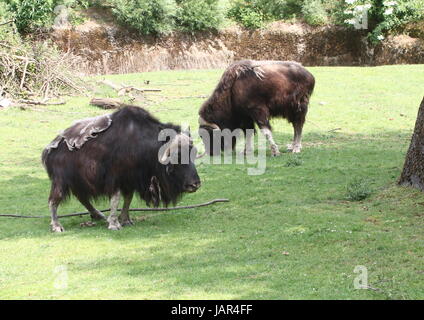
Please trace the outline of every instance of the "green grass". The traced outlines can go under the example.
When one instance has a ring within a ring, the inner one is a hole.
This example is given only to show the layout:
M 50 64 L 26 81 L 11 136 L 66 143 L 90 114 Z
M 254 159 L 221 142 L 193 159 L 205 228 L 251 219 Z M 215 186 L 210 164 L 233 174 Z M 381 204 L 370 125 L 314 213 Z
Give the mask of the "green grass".
M 74 217 L 60 220 L 67 232 L 53 235 L 49 230 L 49 219 L 20 219 L 0 218 L 0 299 L 298 299 L 424 299 L 423 193 L 414 189 L 397 187 L 396 181 L 400 174 L 421 99 L 424 80 L 424 65 L 365 68 L 343 67 L 317 67 L 308 69 L 315 75 L 317 82 L 304 132 L 304 150 L 298 159 L 287 153 L 277 158 L 267 157 L 267 170 L 263 175 L 249 176 L 244 165 L 201 165 L 198 169 L 203 184 L 197 193 L 186 195 L 180 204 L 193 204 L 216 198 L 229 198 L 232 202 L 196 209 L 156 215 L 132 214 L 137 224 L 117 232 L 109 231 L 103 221 L 90 229 L 78 226 L 89 218 Z M 88 105 L 88 97 L 72 97 L 65 106 L 38 107 L 34 110 L 9 109 L 0 113 L 0 213 L 48 214 L 47 200 L 50 184 L 40 161 L 41 151 L 59 132 L 78 119 L 107 112 Z M 150 80 L 150 86 L 163 89 L 161 93 L 150 93 L 140 103 L 163 121 L 186 122 L 197 130 L 197 111 L 204 98 L 198 96 L 210 94 L 223 70 L 161 72 L 108 76 L 114 82 L 144 86 L 143 81 Z M 373 192 L 365 201 L 346 201 L 346 186 L 354 179 L 366 180 Z M 292 136 L 292 128 L 283 120 L 273 120 L 276 141 L 283 148 Z M 357 290 L 353 286 L 357 264 L 368 268 L 368 284 L 377 290 Z M 67 269 L 68 288 L 54 288 L 57 267 Z M 74 199 L 60 207 L 60 213 L 83 211 L 83 207 Z M 103 88 L 97 92 L 96 96 L 112 96 L 112 92 Z M 107 202 L 99 202 L 98 208 L 108 208 Z M 132 206 L 141 207 L 145 205 L 138 200 Z

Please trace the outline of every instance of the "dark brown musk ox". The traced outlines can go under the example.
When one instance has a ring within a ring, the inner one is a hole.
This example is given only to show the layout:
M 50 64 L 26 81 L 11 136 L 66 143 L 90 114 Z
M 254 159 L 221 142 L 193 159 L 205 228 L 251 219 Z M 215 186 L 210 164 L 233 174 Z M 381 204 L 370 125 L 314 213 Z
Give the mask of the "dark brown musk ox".
M 91 201 L 100 197 L 109 197 L 111 201 L 111 212 L 107 220 L 109 229 L 118 230 L 124 225 L 132 224 L 128 212 L 133 195 L 135 192 L 149 205 L 158 206 L 162 204 L 166 206 L 171 203 L 175 204 L 184 192 L 194 192 L 199 188 L 201 183 L 192 158 L 185 162 L 179 160 L 184 146 L 192 154 L 196 152 L 189 135 L 183 132 L 180 127 L 169 123 L 163 124 L 143 109 L 135 106 L 126 106 L 111 114 L 82 120 L 75 123 L 56 137 L 43 151 L 42 160 L 51 181 L 51 190 L 49 198 L 52 231 L 57 232 L 65 231 L 58 220 L 57 211 L 58 205 L 72 194 L 88 209 L 92 219 L 105 219 L 104 215 L 92 206 Z M 176 133 L 173 137 L 169 136 L 163 141 L 157 137 L 166 129 Z M 121 193 L 124 201 L 119 220 L 116 214 Z M 178 161 L 170 161 L 171 157 Z
M 248 129 L 254 129 L 256 123 L 270 144 L 272 156 L 280 155 L 278 145 L 274 142 L 271 130 L 270 119 L 274 117 L 281 117 L 286 119 L 293 125 L 294 131 L 293 143 L 286 145 L 288 149 L 295 153 L 300 152 L 302 147 L 301 143 L 302 131 L 308 109 L 309 99 L 312 94 L 315 83 L 314 76 L 299 63 L 290 61 L 262 61 L 244 60 L 233 63 L 226 69 L 211 96 L 204 102 L 199 111 L 199 134 L 203 140 L 206 152 L 212 156 L 224 149 L 224 135 L 218 134 L 225 129 L 233 130 L 241 129 L 246 137 L 245 153 L 252 152 L 252 135 L 247 134 Z M 229 144 L 234 150 L 235 144 L 234 138 Z

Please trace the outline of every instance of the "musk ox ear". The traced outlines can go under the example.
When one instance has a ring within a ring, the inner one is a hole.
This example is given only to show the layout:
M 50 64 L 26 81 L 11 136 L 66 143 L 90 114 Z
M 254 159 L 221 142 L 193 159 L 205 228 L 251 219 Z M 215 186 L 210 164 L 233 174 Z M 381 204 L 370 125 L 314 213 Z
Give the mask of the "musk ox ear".
M 156 176 L 152 176 L 151 181 L 149 188 L 150 193 L 153 204 L 156 207 L 158 207 L 161 201 L 161 189 L 158 178 Z

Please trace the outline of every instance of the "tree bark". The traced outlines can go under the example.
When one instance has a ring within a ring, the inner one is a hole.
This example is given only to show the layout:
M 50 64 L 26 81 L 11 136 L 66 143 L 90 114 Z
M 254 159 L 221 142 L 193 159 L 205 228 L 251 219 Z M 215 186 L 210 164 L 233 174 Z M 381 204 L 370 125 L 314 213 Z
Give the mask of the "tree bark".
M 414 131 L 412 136 L 411 141 L 406 157 L 403 170 L 399 180 L 399 185 L 411 186 L 420 190 L 424 191 L 424 99 L 423 97 L 418 113 Z

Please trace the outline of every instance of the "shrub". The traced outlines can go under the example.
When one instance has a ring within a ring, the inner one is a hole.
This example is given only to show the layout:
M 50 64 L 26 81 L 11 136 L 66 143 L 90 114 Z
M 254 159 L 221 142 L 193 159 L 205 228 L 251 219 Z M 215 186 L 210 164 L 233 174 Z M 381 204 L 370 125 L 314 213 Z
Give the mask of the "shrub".
M 52 17 L 53 5 L 52 0 L 6 0 L 6 3 L 9 7 L 10 11 L 14 13 L 15 19 L 15 23 L 17 28 L 20 33 L 28 33 L 33 31 L 50 25 L 52 21 Z
M 264 23 L 267 19 L 264 12 L 261 8 L 257 6 L 254 0 L 249 0 L 245 1 L 241 0 L 235 0 L 231 2 L 231 6 L 227 14 L 228 17 L 234 20 L 239 23 L 246 28 L 251 29 L 257 29 L 263 27 Z
M 322 4 L 321 0 L 306 0 L 303 4 L 302 9 L 302 13 L 305 20 L 308 24 L 313 25 L 322 25 L 327 23 L 328 21 L 327 14 Z
M 347 187 L 346 198 L 351 201 L 359 201 L 363 200 L 367 198 L 371 195 L 372 191 L 370 185 L 370 184 L 367 180 L 359 178 L 357 178 L 348 183 Z
M 196 31 L 205 30 L 218 29 L 223 21 L 223 14 L 221 9 L 219 6 L 219 0 L 205 0 L 201 1 L 197 0 L 182 0 L 178 1 L 177 0 L 178 6 L 176 14 L 176 24 L 182 29 L 186 31 Z
M 238 0 L 232 0 L 228 16 L 248 28 L 255 29 L 263 26 L 264 22 L 269 21 L 283 19 L 287 19 L 304 14 L 308 22 L 310 21 L 313 24 L 322 24 L 327 22 L 327 14 L 320 0 Z
M 424 19 L 424 2 L 421 0 L 395 0 L 391 1 L 387 0 L 347 0 L 343 3 L 345 18 L 344 23 L 348 25 L 354 25 L 364 11 L 367 11 L 368 21 L 368 25 L 366 26 L 370 31 L 368 35 L 371 42 L 376 43 L 384 39 L 386 34 L 390 31 L 395 30 L 402 25 L 419 20 Z
M 121 0 L 115 0 L 114 2 L 113 12 L 121 23 L 131 27 L 141 33 L 146 35 L 153 34 L 166 34 L 173 30 L 174 23 L 174 18 L 176 11 L 176 3 L 172 0 L 135 0 L 131 1 Z
M 16 27 L 14 23 L 12 22 L 7 24 L 3 24 L 0 28 L 0 41 L 6 41 L 7 39 L 7 42 L 12 43 L 19 39 L 19 36 L 16 31 Z M 12 21 L 14 17 L 13 17 L 12 13 L 8 10 L 8 6 L 4 3 L 0 1 L 0 23 L 5 23 L 9 21 Z

